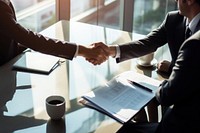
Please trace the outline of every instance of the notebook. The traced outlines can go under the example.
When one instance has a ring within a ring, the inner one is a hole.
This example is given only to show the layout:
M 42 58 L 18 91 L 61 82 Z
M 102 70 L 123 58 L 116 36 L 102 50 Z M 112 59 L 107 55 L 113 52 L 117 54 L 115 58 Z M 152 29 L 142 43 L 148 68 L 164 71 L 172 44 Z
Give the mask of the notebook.
M 49 75 L 59 64 L 59 58 L 54 56 L 41 53 L 37 52 L 25 52 L 13 65 L 12 70 L 20 71 L 25 72 L 40 74 L 44 74 Z

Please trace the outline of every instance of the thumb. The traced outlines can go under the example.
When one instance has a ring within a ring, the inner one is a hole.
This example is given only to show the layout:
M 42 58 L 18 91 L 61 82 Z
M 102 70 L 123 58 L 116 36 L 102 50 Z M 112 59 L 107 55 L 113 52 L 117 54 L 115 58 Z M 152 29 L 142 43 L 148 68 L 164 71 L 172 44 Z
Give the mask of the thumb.
M 109 49 L 107 45 L 101 42 L 97 43 L 96 44 L 95 42 L 94 47 L 98 48 L 97 47 L 102 49 L 105 53 L 109 53 Z

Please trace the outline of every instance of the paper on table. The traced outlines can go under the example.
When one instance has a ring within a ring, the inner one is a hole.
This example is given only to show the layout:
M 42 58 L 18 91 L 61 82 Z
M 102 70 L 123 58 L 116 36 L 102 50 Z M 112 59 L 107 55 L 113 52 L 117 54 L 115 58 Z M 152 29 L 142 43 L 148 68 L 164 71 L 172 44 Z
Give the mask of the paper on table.
M 98 107 L 96 109 L 107 114 L 112 117 L 118 121 L 122 123 L 124 123 L 128 121 L 142 108 L 155 96 L 155 92 L 160 83 L 161 82 L 151 78 L 150 78 L 144 75 L 140 74 L 130 71 L 131 72 L 127 72 L 123 73 L 109 81 L 106 85 L 99 87 L 93 91 L 90 92 L 81 97 L 85 100 L 87 100 L 93 107 L 92 108 Z M 152 89 L 154 91 L 150 92 L 145 90 L 138 86 L 133 85 L 127 80 L 132 80 L 139 83 L 139 81 L 145 81 L 145 85 L 143 82 L 144 87 L 148 85 L 148 88 Z M 86 103 L 86 107 L 87 105 L 89 103 Z

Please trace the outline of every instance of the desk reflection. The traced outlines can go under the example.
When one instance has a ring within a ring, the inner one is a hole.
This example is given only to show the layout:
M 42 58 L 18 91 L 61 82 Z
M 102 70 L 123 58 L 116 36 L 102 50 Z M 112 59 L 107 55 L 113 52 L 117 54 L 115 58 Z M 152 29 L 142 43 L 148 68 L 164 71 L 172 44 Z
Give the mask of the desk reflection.
M 61 120 L 49 120 L 47 123 L 46 129 L 46 133 L 66 133 L 66 127 L 65 120 L 63 119 L 59 119 Z
M 10 114 L 6 113 L 9 112 L 9 108 L 7 105 L 8 102 L 12 100 L 17 90 L 23 91 L 25 89 L 31 89 L 31 85 L 20 86 L 16 86 L 16 72 L 10 71 L 8 67 L 4 68 L 6 67 L 0 69 L 0 109 L 0 132 L 3 133 L 8 133 L 13 132 L 17 130 L 23 129 L 40 125 L 46 123 L 46 120 L 40 119 L 35 119 L 34 116 L 30 117 L 25 116 L 21 115 L 15 115 Z
M 109 117 L 97 111 L 83 106 L 78 103 L 79 98 L 85 93 L 103 84 L 115 76 L 125 71 L 131 70 L 139 72 L 159 80 L 164 78 L 156 72 L 156 68 L 152 69 L 143 69 L 138 67 L 136 63 L 136 59 L 134 59 L 117 64 L 115 60 L 111 58 L 101 65 L 95 66 L 87 62 L 82 57 L 78 57 L 71 61 L 63 59 L 64 63 L 63 63 L 48 75 L 44 75 L 29 73 L 17 72 L 11 70 L 12 65 L 20 56 L 0 67 L 0 132 L 5 133 L 13 132 L 22 133 L 55 133 L 111 133 L 115 133 L 122 125 Z M 133 34 L 126 32 L 82 23 L 65 21 L 60 21 L 41 32 L 41 34 L 54 38 L 86 45 L 95 42 L 101 41 L 110 45 L 118 43 L 117 44 L 141 38 L 144 36 L 137 34 Z M 51 95 L 60 95 L 64 97 L 66 101 L 66 111 L 64 119 L 60 121 L 52 121 L 47 114 L 45 108 L 45 99 Z

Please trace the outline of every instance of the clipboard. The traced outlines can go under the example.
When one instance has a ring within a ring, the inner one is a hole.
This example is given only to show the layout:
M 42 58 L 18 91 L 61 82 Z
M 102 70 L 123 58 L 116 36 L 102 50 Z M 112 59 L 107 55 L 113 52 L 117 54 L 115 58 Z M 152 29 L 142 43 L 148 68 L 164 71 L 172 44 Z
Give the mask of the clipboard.
M 13 64 L 12 69 L 13 70 L 17 71 L 33 73 L 38 74 L 42 74 L 49 75 L 59 64 L 59 57 L 54 56 L 45 54 L 38 52 L 31 52 L 27 51 Z

